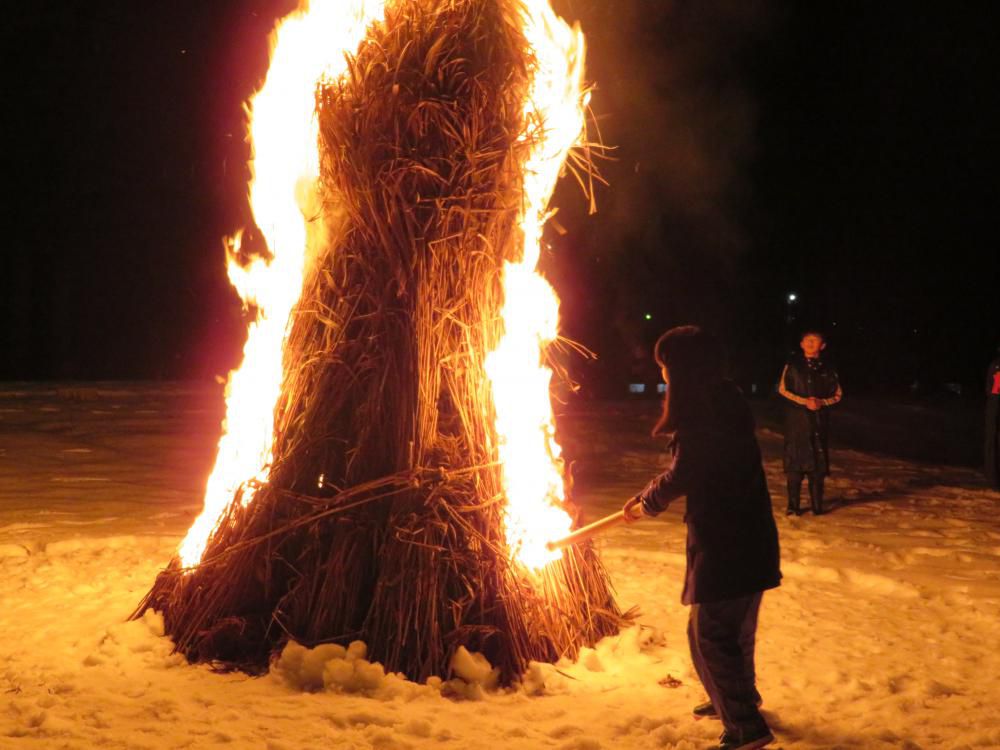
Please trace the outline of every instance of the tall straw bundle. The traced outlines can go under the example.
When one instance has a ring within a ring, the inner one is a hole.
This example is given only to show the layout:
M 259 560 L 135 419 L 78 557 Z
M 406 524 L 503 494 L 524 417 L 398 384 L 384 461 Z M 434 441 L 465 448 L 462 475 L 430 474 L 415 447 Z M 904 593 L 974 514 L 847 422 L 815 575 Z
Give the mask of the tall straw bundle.
M 188 659 L 257 672 L 289 638 L 307 645 L 364 639 L 372 659 L 417 680 L 448 673 L 450 658 L 459 645 L 484 654 L 509 683 L 532 659 L 553 661 L 616 631 L 623 621 L 592 547 L 568 549 L 561 560 L 534 574 L 512 561 L 504 531 L 504 506 L 492 398 L 483 360 L 501 336 L 502 266 L 520 254 L 523 164 L 539 123 L 524 122 L 523 105 L 532 63 L 518 21 L 518 0 L 404 0 L 392 4 L 349 63 L 347 75 L 318 87 L 322 198 L 317 224 L 325 238 L 311 264 L 285 347 L 285 380 L 276 414 L 270 481 L 254 488 L 254 501 L 245 507 L 236 493 L 197 567 L 183 572 L 176 561 L 162 573 L 136 613 L 152 608 L 163 612 L 167 631 Z

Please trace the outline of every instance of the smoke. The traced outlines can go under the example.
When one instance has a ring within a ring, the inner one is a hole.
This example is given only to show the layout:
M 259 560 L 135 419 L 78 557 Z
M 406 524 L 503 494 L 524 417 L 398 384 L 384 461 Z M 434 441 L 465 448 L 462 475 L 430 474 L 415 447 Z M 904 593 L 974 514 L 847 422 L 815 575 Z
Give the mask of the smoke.
M 592 103 L 597 129 L 612 159 L 598 164 L 610 187 L 598 190 L 598 214 L 584 217 L 578 198 L 564 191 L 556 199 L 565 210 L 559 218 L 570 232 L 555 243 L 553 278 L 563 300 L 563 320 L 569 334 L 589 344 L 620 369 L 622 359 L 648 358 L 648 344 L 665 328 L 682 323 L 698 323 L 725 333 L 735 312 L 733 302 L 741 258 L 748 245 L 749 174 L 758 138 L 754 62 L 779 20 L 771 3 L 730 0 L 708 3 L 685 0 L 566 0 L 556 3 L 557 11 L 580 21 L 588 40 L 588 76 L 596 85 Z
M 582 22 L 589 46 L 588 74 L 597 86 L 592 104 L 604 142 L 614 147 L 614 162 L 603 169 L 613 185 L 602 197 L 604 219 L 631 226 L 663 209 L 692 218 L 696 224 L 711 224 L 717 238 L 721 225 L 729 230 L 735 222 L 734 208 L 743 190 L 747 164 L 754 152 L 756 109 L 751 80 L 753 53 L 774 25 L 774 14 L 769 3 L 731 1 L 709 3 L 682 1 L 617 0 L 613 2 L 576 0 L 563 3 L 562 11 Z

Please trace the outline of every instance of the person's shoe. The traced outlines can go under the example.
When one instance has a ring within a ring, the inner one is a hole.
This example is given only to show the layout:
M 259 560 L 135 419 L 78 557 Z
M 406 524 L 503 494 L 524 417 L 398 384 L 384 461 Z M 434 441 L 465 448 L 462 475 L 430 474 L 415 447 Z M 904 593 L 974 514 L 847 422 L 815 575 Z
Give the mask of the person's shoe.
M 706 702 L 699 704 L 692 709 L 692 715 L 695 720 L 700 720 L 706 718 L 719 720 L 719 715 L 711 701 L 706 701 Z
M 735 732 L 725 731 L 720 738 L 720 743 L 715 750 L 754 750 L 764 747 L 773 741 L 774 737 L 766 725 L 751 729 L 739 730 Z
M 801 515 L 802 511 L 798 509 L 789 507 L 786 511 L 786 516 L 792 516 L 797 517 Z
M 716 719 L 720 718 L 718 712 L 710 700 L 697 705 L 692 710 L 692 715 L 695 720 L 700 720 L 705 718 Z M 762 704 L 762 697 L 755 691 L 755 705 L 759 708 Z

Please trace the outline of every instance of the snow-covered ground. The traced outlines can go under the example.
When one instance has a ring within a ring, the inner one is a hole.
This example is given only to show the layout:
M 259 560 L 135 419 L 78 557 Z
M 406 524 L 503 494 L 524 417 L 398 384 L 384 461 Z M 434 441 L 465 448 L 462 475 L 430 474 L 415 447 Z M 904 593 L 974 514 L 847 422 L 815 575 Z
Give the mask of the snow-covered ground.
M 359 651 L 287 652 L 279 667 L 263 678 L 216 674 L 174 656 L 155 616 L 124 622 L 197 513 L 221 414 L 219 389 L 197 385 L 85 385 L 0 387 L 0 748 L 268 748 L 486 748 L 592 750 L 600 748 L 701 748 L 712 745 L 720 730 L 718 722 L 691 720 L 689 709 L 704 697 L 686 655 L 686 609 L 678 603 L 684 562 L 682 502 L 656 520 L 614 530 L 600 542 L 623 606 L 641 606 L 641 626 L 604 641 L 574 664 L 534 666 L 519 690 L 495 691 L 461 683 L 417 685 L 384 674 Z M 990 492 L 972 469 L 921 464 L 839 449 L 829 492 L 834 511 L 823 517 L 784 517 L 779 434 L 760 431 L 781 536 L 785 584 L 765 595 L 759 631 L 758 668 L 765 713 L 782 748 L 1000 748 L 1000 493 Z M 646 434 L 656 403 L 581 405 L 559 423 L 569 455 L 576 458 L 576 492 L 591 518 L 613 510 L 657 471 L 664 458 Z M 489 680 L 470 656 L 459 669 L 473 682 Z

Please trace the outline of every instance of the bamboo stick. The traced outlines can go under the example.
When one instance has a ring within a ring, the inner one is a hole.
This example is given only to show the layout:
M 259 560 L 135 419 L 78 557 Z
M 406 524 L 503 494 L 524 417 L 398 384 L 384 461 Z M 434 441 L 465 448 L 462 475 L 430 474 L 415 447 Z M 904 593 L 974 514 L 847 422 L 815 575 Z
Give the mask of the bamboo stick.
M 546 546 L 550 550 L 560 549 L 589 539 L 598 534 L 625 521 L 624 509 L 614 513 L 585 526 L 558 540 L 549 541 Z

